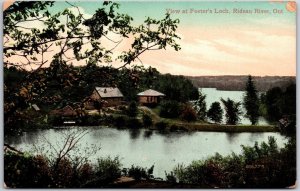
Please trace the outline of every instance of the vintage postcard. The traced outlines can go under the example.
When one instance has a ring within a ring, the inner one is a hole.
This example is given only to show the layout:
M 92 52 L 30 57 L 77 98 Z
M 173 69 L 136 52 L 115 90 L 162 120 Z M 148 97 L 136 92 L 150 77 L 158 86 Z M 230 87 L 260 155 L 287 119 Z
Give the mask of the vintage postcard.
M 11 188 L 296 188 L 296 6 L 296 1 L 270 1 L 226 2 L 190 1 L 4 1 L 3 8 L 4 136 L 4 188 Z

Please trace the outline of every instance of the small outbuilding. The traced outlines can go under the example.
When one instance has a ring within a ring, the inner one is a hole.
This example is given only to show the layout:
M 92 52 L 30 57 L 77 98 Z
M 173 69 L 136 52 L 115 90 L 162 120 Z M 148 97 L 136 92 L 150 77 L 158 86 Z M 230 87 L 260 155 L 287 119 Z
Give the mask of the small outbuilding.
M 77 114 L 73 108 L 71 106 L 67 105 L 68 106 L 63 107 L 65 108 L 53 110 L 49 113 L 52 115 L 57 115 L 65 117 L 73 117 L 77 115 Z
M 114 87 L 96 87 L 88 100 L 88 104 L 85 106 L 91 108 L 96 101 L 98 101 L 104 103 L 104 106 L 108 107 L 113 106 L 117 106 L 122 104 L 124 97 L 120 90 L 118 88 Z
M 151 104 L 158 104 L 165 95 L 165 94 L 162 93 L 155 90 L 149 89 L 148 90 L 141 92 L 137 94 L 139 99 L 139 103 L 144 105 Z

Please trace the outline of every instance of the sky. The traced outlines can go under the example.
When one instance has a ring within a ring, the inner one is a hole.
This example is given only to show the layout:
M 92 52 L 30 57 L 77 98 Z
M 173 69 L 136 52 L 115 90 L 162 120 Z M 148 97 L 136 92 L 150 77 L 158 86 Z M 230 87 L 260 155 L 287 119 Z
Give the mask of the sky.
M 137 25 L 141 24 L 147 17 L 158 19 L 162 19 L 168 10 L 175 10 L 171 12 L 171 18 L 181 20 L 176 33 L 182 38 L 178 42 L 182 49 L 178 52 L 169 48 L 165 50 L 153 51 L 147 52 L 140 57 L 144 66 L 149 66 L 157 68 L 162 73 L 169 73 L 179 75 L 199 76 L 212 75 L 230 75 L 279 76 L 296 76 L 296 13 L 292 4 L 282 1 L 276 2 L 272 1 L 258 2 L 197 2 L 193 1 L 189 2 L 173 2 L 167 1 L 161 2 L 125 2 L 120 2 L 119 12 L 128 14 L 134 19 L 133 24 Z M 79 7 L 85 18 L 91 17 L 96 10 L 101 7 L 102 2 L 71 2 L 75 5 Z M 66 8 L 75 9 L 65 2 L 56 2 L 53 8 L 49 8 L 52 13 Z M 114 52 L 119 53 L 130 46 L 131 40 L 124 40 Z M 112 63 L 113 66 L 117 66 L 121 63 Z M 262 14 L 262 9 L 268 12 Z M 137 60 L 134 64 L 141 64 Z M 75 64 L 80 65 L 84 63 L 79 62 Z

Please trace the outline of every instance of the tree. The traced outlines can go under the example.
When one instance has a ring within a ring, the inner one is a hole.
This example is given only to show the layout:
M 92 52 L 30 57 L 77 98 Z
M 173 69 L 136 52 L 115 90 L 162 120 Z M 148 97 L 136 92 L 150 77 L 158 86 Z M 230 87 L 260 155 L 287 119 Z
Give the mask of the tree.
M 205 120 L 207 112 L 206 105 L 206 100 L 205 102 L 206 95 L 203 95 L 201 91 L 199 91 L 198 100 L 196 100 L 194 107 L 194 108 L 196 111 L 199 119 L 201 120 Z
M 265 99 L 266 103 L 267 115 L 268 120 L 272 121 L 276 121 L 280 119 L 282 116 L 282 109 L 281 104 L 282 106 L 281 100 L 281 96 L 282 98 L 283 94 L 282 90 L 278 87 L 275 87 L 267 91 Z
M 95 64 L 112 62 L 112 55 L 123 64 L 120 68 L 130 64 L 135 61 L 140 59 L 140 55 L 147 51 L 165 49 L 169 46 L 177 51 L 181 48 L 175 41 L 181 38 L 175 34 L 179 22 L 178 19 L 173 20 L 168 13 L 163 20 L 147 18 L 144 23 L 136 27 L 132 25 L 133 18 L 126 14 L 116 12 L 120 5 L 112 2 L 104 1 L 101 8 L 97 9 L 91 18 L 86 18 L 81 12 L 80 8 L 68 2 L 69 8 L 62 11 L 53 13 L 48 11 L 48 8 L 62 2 L 27 2 L 17 1 L 4 11 L 4 45 L 3 49 L 5 66 L 9 66 L 13 65 L 22 68 L 35 70 L 43 66 L 47 63 L 51 63 L 53 60 L 46 60 L 46 55 L 52 54 L 54 58 L 70 63 L 76 60 L 80 60 Z M 120 54 L 115 51 L 122 41 L 129 38 L 134 39 L 129 50 L 125 50 Z M 110 42 L 114 48 L 107 48 L 103 43 L 104 39 Z M 115 40 L 112 35 L 117 36 Z
M 226 114 L 226 124 L 232 125 L 236 125 L 240 119 L 239 116 L 239 115 L 243 113 L 241 112 L 240 107 L 241 103 L 239 102 L 235 102 L 232 100 L 228 98 L 227 100 L 221 99 L 221 101 L 223 104 L 225 108 Z
M 250 120 L 252 125 L 253 125 L 257 124 L 259 115 L 259 99 L 258 97 L 256 88 L 252 80 L 252 78 L 250 74 L 248 77 L 248 80 L 246 84 L 246 94 L 244 95 L 243 102 L 244 106 L 246 110 L 246 117 Z
M 135 101 L 132 101 L 129 105 L 127 111 L 127 115 L 130 117 L 136 117 L 138 113 L 138 109 L 137 104 Z
M 175 118 L 179 117 L 179 116 L 181 112 L 181 106 L 179 102 L 175 101 L 165 101 L 161 103 L 160 113 L 158 114 L 162 117 L 167 118 Z
M 216 123 L 221 123 L 222 121 L 223 110 L 222 109 L 219 102 L 213 102 L 210 107 L 210 108 L 207 113 L 208 118 L 215 122 Z

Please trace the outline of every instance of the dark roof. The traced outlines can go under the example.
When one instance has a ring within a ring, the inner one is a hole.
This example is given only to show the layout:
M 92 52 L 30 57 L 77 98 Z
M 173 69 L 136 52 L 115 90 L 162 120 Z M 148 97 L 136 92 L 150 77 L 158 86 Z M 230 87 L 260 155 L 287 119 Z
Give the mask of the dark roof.
M 95 88 L 96 90 L 100 96 L 100 97 L 104 98 L 119 97 L 123 97 L 123 95 L 119 89 L 118 88 L 108 87 L 97 87 Z
M 166 95 L 162 93 L 155 90 L 149 89 L 148 90 L 141 92 L 136 95 L 141 96 L 164 96 Z

